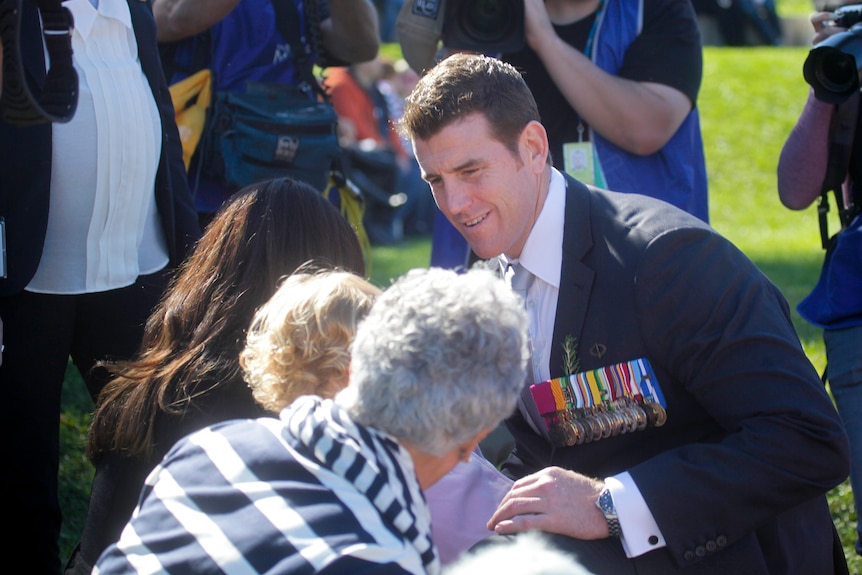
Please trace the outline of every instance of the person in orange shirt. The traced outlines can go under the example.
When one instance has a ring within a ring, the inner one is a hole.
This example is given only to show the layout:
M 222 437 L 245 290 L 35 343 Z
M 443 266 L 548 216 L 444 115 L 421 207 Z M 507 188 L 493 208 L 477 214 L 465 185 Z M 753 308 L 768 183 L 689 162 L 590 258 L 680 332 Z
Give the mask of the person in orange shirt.
M 365 194 L 367 202 L 365 225 L 371 241 L 377 244 L 396 244 L 406 236 L 430 234 L 436 209 L 428 187 L 421 178 L 418 166 L 411 150 L 405 147 L 393 123 L 398 118 L 393 118 L 385 97 L 377 85 L 383 76 L 385 63 L 379 58 L 347 67 L 329 68 L 324 84 L 339 118 L 339 140 L 344 150 L 346 168 L 351 178 Z

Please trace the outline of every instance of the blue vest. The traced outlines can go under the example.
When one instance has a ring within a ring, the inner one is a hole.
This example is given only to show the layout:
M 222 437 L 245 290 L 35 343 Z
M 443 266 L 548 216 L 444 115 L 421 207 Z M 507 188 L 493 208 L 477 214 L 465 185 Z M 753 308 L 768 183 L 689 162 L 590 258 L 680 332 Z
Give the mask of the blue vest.
M 697 108 L 695 106 L 674 135 L 661 150 L 648 156 L 635 155 L 618 147 L 590 128 L 590 136 L 608 189 L 620 192 L 638 193 L 662 199 L 692 214 L 704 221 L 708 221 L 707 180 L 705 161 Z M 592 51 L 592 59 L 601 69 L 618 77 L 626 51 L 641 31 L 644 0 L 605 0 L 605 7 L 601 14 L 594 39 L 595 47 Z

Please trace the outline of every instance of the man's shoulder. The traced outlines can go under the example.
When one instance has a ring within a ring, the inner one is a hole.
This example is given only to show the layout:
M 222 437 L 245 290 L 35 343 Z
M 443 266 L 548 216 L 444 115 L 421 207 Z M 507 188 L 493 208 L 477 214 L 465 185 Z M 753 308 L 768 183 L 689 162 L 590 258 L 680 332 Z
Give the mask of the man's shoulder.
M 692 227 L 710 229 L 704 222 L 681 209 L 661 199 L 637 193 L 621 192 L 582 183 L 566 175 L 567 197 L 579 197 L 588 201 L 590 213 L 597 217 L 603 217 L 630 224 L 634 227 L 654 227 L 658 228 L 679 227 Z
M 698 235 L 718 235 L 713 229 L 701 220 L 665 201 L 641 194 L 619 192 L 593 186 L 587 186 L 579 182 L 572 185 L 572 180 L 568 180 L 566 208 L 567 227 L 585 225 L 583 214 L 588 214 L 588 228 L 594 243 L 600 238 L 604 241 L 614 241 L 621 238 L 630 243 L 648 244 L 661 235 L 687 233 Z

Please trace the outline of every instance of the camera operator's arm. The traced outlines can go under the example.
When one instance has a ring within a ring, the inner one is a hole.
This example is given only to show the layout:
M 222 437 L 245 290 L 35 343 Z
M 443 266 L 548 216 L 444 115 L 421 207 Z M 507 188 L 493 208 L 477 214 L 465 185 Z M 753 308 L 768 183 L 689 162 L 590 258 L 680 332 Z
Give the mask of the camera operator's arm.
M 777 168 L 779 198 L 784 205 L 791 209 L 800 210 L 809 206 L 820 194 L 827 167 L 829 142 L 829 131 L 833 113 L 835 109 L 834 105 L 820 101 L 815 96 L 811 88 L 804 108 L 782 149 Z M 810 20 L 815 31 L 813 45 L 818 44 L 833 34 L 845 31 L 846 29 L 827 24 L 834 18 L 832 12 L 817 12 L 811 16 Z
M 368 61 L 376 57 L 380 42 L 377 11 L 370 0 L 329 0 L 330 17 L 321 23 L 322 42 L 327 55 L 346 63 L 354 63 Z
M 153 0 L 152 8 L 157 27 L 157 41 L 162 42 L 174 42 L 201 33 L 220 21 L 238 4 L 240 0 Z
M 646 155 L 658 151 L 673 136 L 692 108 L 692 101 L 679 90 L 660 83 L 634 81 L 611 75 L 602 70 L 583 54 L 559 38 L 554 29 L 551 20 L 562 23 L 574 21 L 594 11 L 598 5 L 597 0 L 584 3 L 567 0 L 525 0 L 525 28 L 527 43 L 540 59 L 558 88 L 570 104 L 593 129 L 618 146 L 632 153 Z
M 798 210 L 806 208 L 819 196 L 826 172 L 829 144 L 828 140 L 830 123 L 835 106 L 816 99 L 812 90 L 810 89 L 808 99 L 802 112 L 783 147 L 779 159 L 777 171 L 778 191 L 781 202 L 788 208 Z
M 322 43 L 329 56 L 347 63 L 369 60 L 376 56 L 379 45 L 378 20 L 376 10 L 369 0 L 329 0 L 330 16 L 321 22 Z M 153 0 L 153 11 L 157 26 L 157 38 L 159 42 L 172 42 L 198 34 L 218 23 L 238 4 L 240 0 Z

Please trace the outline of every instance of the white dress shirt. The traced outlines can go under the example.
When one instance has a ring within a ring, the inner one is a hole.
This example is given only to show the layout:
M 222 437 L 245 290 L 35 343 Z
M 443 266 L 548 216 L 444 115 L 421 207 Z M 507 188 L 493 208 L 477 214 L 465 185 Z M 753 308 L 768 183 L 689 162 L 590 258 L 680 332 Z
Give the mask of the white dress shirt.
M 525 303 L 528 312 L 532 376 L 534 383 L 550 380 L 551 339 L 553 335 L 560 284 L 565 219 L 566 183 L 561 173 L 552 167 L 550 187 L 546 200 L 518 259 L 513 261 L 501 255 L 502 264 L 511 266 L 518 263 L 535 276 L 527 291 Z M 666 545 L 664 538 L 636 485 L 627 471 L 604 480 L 610 490 L 618 513 L 622 534 L 622 543 L 627 557 L 635 557 Z M 531 426 L 536 425 L 529 417 L 525 417 Z M 511 282 L 512 270 L 507 273 L 507 279 Z

